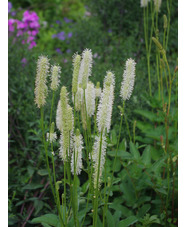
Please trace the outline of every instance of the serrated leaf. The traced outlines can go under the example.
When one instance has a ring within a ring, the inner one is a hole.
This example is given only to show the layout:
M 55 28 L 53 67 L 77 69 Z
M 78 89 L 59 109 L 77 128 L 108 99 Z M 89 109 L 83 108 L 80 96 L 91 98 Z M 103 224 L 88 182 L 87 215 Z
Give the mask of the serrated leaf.
M 139 210 L 139 212 L 137 216 L 139 217 L 137 218 L 141 218 L 150 210 L 151 206 L 150 204 L 144 204 Z
M 151 164 L 151 147 L 152 146 L 148 145 L 143 152 L 142 156 L 142 160 L 145 166 L 147 166 Z
M 130 152 L 136 160 L 140 159 L 140 154 L 138 150 L 134 144 L 130 141 Z
M 137 222 L 138 221 L 137 217 L 133 216 L 131 216 L 129 217 L 124 220 L 120 221 L 118 227 L 126 227 L 131 225 Z
M 107 226 L 110 227 L 114 227 L 115 225 L 114 219 L 110 211 L 108 209 L 107 211 Z
M 58 217 L 56 215 L 52 214 L 45 214 L 47 215 L 43 215 L 43 216 L 32 219 L 31 223 L 35 224 L 36 223 L 44 223 L 52 226 L 56 226 L 58 222 Z

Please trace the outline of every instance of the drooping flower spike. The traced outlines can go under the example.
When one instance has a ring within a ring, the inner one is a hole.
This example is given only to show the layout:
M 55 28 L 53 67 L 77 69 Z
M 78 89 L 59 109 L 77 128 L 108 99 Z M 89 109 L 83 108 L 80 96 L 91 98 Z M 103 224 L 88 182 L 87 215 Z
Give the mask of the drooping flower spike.
M 134 60 L 130 58 L 126 61 L 126 65 L 123 75 L 123 82 L 122 80 L 120 95 L 123 101 L 124 101 L 128 100 L 131 96 L 133 90 L 135 78 L 135 66 L 136 64 Z
M 40 56 L 37 62 L 37 70 L 35 84 L 35 102 L 39 108 L 45 105 L 46 101 L 46 98 L 48 91 L 47 85 L 46 85 L 49 67 L 49 61 L 47 57 L 45 56 Z

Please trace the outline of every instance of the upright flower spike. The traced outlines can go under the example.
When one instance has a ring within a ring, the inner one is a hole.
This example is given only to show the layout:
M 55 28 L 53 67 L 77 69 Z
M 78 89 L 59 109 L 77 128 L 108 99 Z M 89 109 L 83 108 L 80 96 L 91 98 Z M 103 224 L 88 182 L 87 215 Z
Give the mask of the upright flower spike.
M 114 92 L 115 78 L 113 73 L 111 72 L 107 72 L 107 74 L 104 80 L 104 85 L 103 92 L 102 92 L 98 107 L 97 118 L 97 123 L 98 129 L 101 134 L 102 131 L 104 134 L 106 129 L 108 134 L 110 129 L 112 112 L 114 97 Z
M 126 69 L 124 70 L 123 79 L 121 86 L 121 88 L 120 95 L 123 100 L 124 101 L 128 100 L 131 96 L 133 90 L 135 78 L 135 66 L 136 64 L 134 60 L 130 58 L 126 62 Z
M 62 132 L 63 127 L 62 118 L 62 112 L 61 105 L 61 101 L 59 100 L 58 102 L 56 114 L 56 125 L 60 132 L 61 130 Z
M 54 129 L 55 125 L 53 121 L 50 128 L 50 132 L 48 133 L 47 134 L 47 141 L 50 141 L 50 143 L 54 142 L 57 138 L 56 132 L 54 132 Z
M 98 189 L 99 187 L 100 189 L 102 173 L 104 168 L 106 152 L 106 145 L 107 147 L 106 139 L 105 135 L 102 135 L 102 145 L 100 150 L 100 146 L 101 136 L 99 135 L 100 136 L 96 136 L 93 148 L 93 155 L 92 155 L 94 171 L 93 176 L 93 181 L 94 189 L 96 189 L 97 187 L 97 181 L 98 183 Z M 100 158 L 100 168 L 97 167 L 99 167 L 99 156 Z M 98 174 L 98 170 L 99 168 L 99 176 Z M 101 155 L 100 153 L 101 151 Z
M 160 11 L 160 7 L 161 7 L 162 0 L 154 0 L 154 3 L 155 11 L 158 12 Z
M 49 61 L 47 57 L 45 56 L 40 56 L 37 62 L 37 70 L 35 84 L 35 102 L 39 108 L 45 105 L 46 101 L 46 98 L 48 89 L 46 84 L 47 80 L 47 78 L 49 67 Z
M 95 94 L 96 98 L 100 97 L 101 95 L 101 91 L 100 82 L 97 82 L 95 90 Z
M 87 85 L 89 76 L 91 76 L 92 62 L 92 54 L 91 50 L 87 49 L 85 49 L 82 54 L 82 58 L 80 68 L 78 82 L 78 84 L 82 84 L 82 88 L 85 89 L 87 88 Z
M 71 171 L 74 176 L 74 171 L 75 169 L 75 174 L 78 175 L 81 173 L 82 167 L 83 166 L 82 161 L 82 156 L 83 142 L 83 138 L 81 134 L 80 133 L 79 129 L 76 130 L 76 134 L 73 138 L 74 141 L 73 146 L 73 150 L 71 158 Z
M 61 89 L 60 98 L 60 104 L 58 104 L 57 117 L 57 125 L 59 128 L 61 132 L 60 141 L 60 149 L 59 156 L 63 159 L 64 163 L 66 161 L 68 161 L 70 146 L 70 142 L 73 129 L 73 119 L 72 108 L 69 106 L 68 101 L 68 95 L 66 87 L 63 86 Z
M 76 54 L 73 55 L 73 73 L 72 88 L 72 93 L 75 94 L 77 93 L 78 87 L 78 79 L 80 66 L 81 56 L 76 53 Z
M 61 71 L 61 67 L 59 66 L 53 65 L 51 68 L 51 89 L 54 91 L 56 91 L 58 87 L 60 82 L 59 80 Z
M 150 0 L 149 0 L 141 0 L 141 7 L 147 7 L 149 1 L 150 3 Z
M 94 116 L 95 106 L 95 91 L 94 84 L 92 82 L 88 82 L 87 87 L 85 91 L 86 103 L 86 108 L 88 116 L 91 117 L 93 114 Z
M 83 100 L 83 88 L 82 90 L 80 83 L 78 86 L 78 89 L 75 96 L 75 107 L 73 107 L 77 110 L 75 111 L 80 111 L 81 109 L 82 104 Z M 74 104 L 74 96 L 72 96 L 72 100 Z

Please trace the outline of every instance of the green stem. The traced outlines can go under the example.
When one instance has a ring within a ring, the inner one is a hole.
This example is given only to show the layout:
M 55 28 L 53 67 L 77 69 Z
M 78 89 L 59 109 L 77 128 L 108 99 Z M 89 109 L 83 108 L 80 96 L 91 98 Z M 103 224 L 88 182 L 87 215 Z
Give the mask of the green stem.
M 96 178 L 96 185 L 94 202 L 93 218 L 93 227 L 96 227 L 97 225 L 97 219 L 98 213 L 97 215 L 98 209 L 98 187 L 99 185 L 100 171 L 101 155 L 102 141 L 102 139 L 103 131 L 101 131 L 101 137 L 100 141 L 99 154 L 98 166 L 98 170 Z

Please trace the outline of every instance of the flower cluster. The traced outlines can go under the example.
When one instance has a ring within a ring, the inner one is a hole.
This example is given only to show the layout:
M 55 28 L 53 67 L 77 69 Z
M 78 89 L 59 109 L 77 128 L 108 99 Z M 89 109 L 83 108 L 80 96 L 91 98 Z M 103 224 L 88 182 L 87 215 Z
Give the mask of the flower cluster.
M 39 19 L 39 18 L 35 12 L 31 12 L 28 10 L 27 10 L 23 13 L 23 17 L 22 21 L 20 21 L 16 19 L 9 19 L 8 22 L 9 32 L 14 32 L 15 28 L 15 24 L 17 29 L 17 33 L 16 35 L 17 37 L 26 35 L 27 38 L 22 41 L 22 44 L 28 43 L 29 45 L 29 49 L 30 49 L 37 45 L 36 44 L 35 39 L 36 41 L 36 35 L 38 34 L 40 25 L 38 21 Z

